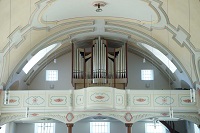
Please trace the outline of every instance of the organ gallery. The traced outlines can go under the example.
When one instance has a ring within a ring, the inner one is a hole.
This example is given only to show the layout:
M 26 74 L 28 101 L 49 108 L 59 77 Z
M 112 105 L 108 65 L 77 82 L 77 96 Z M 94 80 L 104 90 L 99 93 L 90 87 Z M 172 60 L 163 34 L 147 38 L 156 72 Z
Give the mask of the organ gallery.
M 128 79 L 127 72 L 127 45 L 126 43 L 116 44 L 118 45 L 109 44 L 107 40 L 106 39 L 102 39 L 99 37 L 95 39 L 94 39 L 91 44 L 84 45 L 76 44 L 72 43 L 72 69 L 73 67 L 72 74 L 72 83 L 75 89 L 78 89 L 93 86 L 108 86 L 117 88 L 124 89 L 127 84 L 127 77 Z

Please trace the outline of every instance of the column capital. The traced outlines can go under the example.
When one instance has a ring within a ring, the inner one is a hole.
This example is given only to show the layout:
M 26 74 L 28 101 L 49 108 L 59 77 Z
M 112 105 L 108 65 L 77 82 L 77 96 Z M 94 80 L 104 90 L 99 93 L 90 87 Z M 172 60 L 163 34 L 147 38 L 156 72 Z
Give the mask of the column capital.
M 73 127 L 74 124 L 72 123 L 66 123 L 67 127 Z
M 128 127 L 132 127 L 133 123 L 125 123 L 125 126 Z
M 133 123 L 125 123 L 125 125 L 127 128 L 127 133 L 131 133 L 131 130 Z

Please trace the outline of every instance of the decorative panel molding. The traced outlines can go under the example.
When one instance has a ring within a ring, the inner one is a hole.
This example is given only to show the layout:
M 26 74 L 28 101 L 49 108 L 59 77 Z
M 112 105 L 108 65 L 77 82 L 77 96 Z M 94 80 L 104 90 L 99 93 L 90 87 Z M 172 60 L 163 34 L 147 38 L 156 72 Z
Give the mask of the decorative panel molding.
M 175 104 L 176 101 L 175 100 L 176 96 L 174 95 L 154 95 L 154 106 L 176 106 L 176 102 Z
M 74 95 L 73 99 L 74 101 L 73 100 L 74 104 L 74 109 L 78 109 L 79 108 L 83 109 L 85 104 L 85 90 L 83 89 L 79 90 L 74 91 L 74 93 L 73 97 Z
M 194 102 L 191 103 L 190 95 L 179 95 L 179 106 L 186 106 L 184 107 L 189 106 L 187 107 L 192 106 L 196 105 L 196 103 Z
M 63 106 L 67 104 L 67 99 L 69 99 L 65 96 L 50 96 L 50 100 L 49 104 L 50 102 L 49 106 Z
M 150 95 L 142 95 L 140 96 L 135 96 L 131 97 L 134 99 L 132 99 L 133 105 L 138 106 L 150 106 Z
M 127 105 L 127 100 L 126 91 L 122 90 L 115 89 L 114 92 L 115 90 L 115 95 L 114 96 L 115 102 L 114 102 L 116 110 L 117 109 L 125 109 Z
M 20 104 L 20 98 L 17 96 L 11 96 L 9 100 L 9 104 L 6 106 L 19 106 Z
M 25 96 L 24 99 L 24 106 L 30 106 L 28 107 L 33 106 L 41 107 L 45 106 L 45 96 L 43 95 L 33 95 L 31 96 Z
M 87 103 L 86 108 L 90 109 L 94 108 L 92 109 L 102 109 L 113 108 L 113 89 L 109 87 L 89 87 L 91 88 L 87 88 Z

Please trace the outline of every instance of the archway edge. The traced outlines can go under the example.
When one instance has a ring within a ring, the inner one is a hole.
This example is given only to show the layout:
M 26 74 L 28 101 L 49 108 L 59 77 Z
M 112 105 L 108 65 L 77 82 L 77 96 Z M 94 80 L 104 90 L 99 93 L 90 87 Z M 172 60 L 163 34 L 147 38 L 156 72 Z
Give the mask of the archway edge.
M 164 116 L 162 115 L 164 114 L 156 113 L 147 113 L 129 112 L 123 112 L 105 111 L 82 112 L 78 112 L 77 110 L 77 112 L 53 113 L 49 113 L 33 114 L 29 115 L 28 118 L 39 118 L 37 119 L 44 118 L 51 118 L 55 120 L 59 121 L 63 123 L 75 123 L 86 118 L 91 117 L 102 117 L 100 116 L 106 117 L 110 117 L 120 121 L 124 123 L 135 123 L 139 121 L 151 118 L 168 117 L 170 117 L 168 115 Z M 24 113 L 19 113 L 17 114 L 1 114 L 0 122 L 0 126 L 5 124 L 11 122 L 17 121 L 28 117 L 25 117 Z M 176 118 L 180 118 L 180 119 L 189 121 L 194 123 L 198 125 L 200 125 L 200 119 L 198 114 L 192 113 L 184 114 L 186 113 L 174 113 L 174 117 Z

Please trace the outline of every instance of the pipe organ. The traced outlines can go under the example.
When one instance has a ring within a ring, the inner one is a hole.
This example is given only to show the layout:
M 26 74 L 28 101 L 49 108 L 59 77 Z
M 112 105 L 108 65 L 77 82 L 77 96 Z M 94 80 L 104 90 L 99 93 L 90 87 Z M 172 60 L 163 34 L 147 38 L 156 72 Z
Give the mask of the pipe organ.
M 102 39 L 100 37 L 92 41 L 92 44 L 81 46 L 73 44 L 72 45 L 72 83 L 75 89 L 86 88 L 84 87 L 95 86 L 109 86 L 117 88 L 125 89 L 125 87 L 127 84 L 127 52 L 127 45 L 128 44 L 124 43 L 120 45 L 109 45 L 106 40 Z

